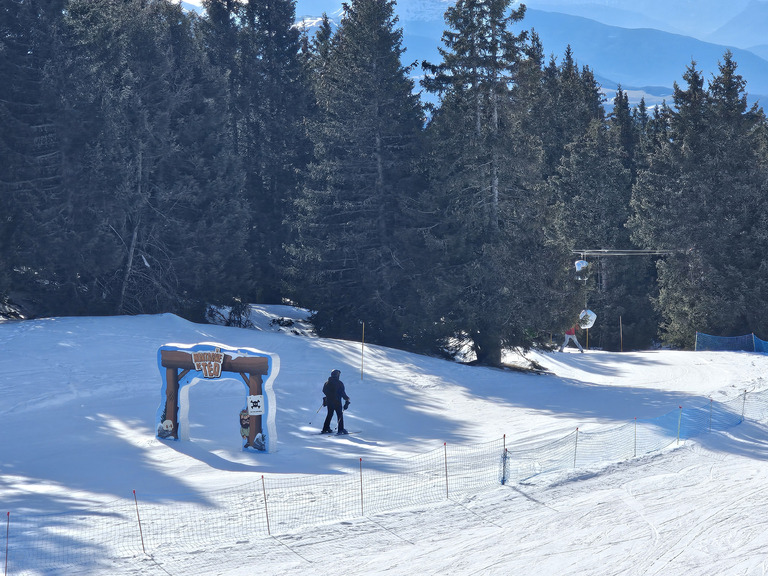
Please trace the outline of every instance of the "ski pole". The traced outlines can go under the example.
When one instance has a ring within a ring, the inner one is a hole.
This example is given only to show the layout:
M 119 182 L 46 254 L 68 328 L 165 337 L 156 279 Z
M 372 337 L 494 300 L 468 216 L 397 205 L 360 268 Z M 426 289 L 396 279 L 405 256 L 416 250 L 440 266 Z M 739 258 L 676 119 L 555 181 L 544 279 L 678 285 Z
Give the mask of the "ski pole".
M 322 409 L 323 405 L 321 405 L 316 412 L 315 415 L 316 416 L 319 412 Z M 309 425 L 313 424 L 312 423 L 312 422 L 310 419 Z M 314 419 L 314 416 L 311 418 Z

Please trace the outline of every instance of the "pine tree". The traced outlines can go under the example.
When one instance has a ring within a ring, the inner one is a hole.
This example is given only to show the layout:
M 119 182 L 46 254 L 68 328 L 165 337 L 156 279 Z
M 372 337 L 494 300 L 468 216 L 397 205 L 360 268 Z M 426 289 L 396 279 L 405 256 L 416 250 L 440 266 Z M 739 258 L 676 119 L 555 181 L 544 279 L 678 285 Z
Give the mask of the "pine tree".
M 653 298 L 658 294 L 655 260 L 649 256 L 632 256 L 620 258 L 615 257 L 605 264 L 611 263 L 613 282 L 608 292 L 603 292 L 608 303 L 602 314 L 600 345 L 607 349 L 648 348 L 657 336 L 659 317 L 653 307 Z M 622 154 L 624 167 L 629 171 L 632 180 L 619 192 L 622 204 L 622 221 L 616 220 L 616 224 L 621 230 L 621 243 L 615 247 L 621 249 L 636 249 L 637 247 L 631 240 L 627 222 L 631 214 L 631 187 L 635 182 L 638 170 L 645 165 L 645 154 L 649 149 L 648 133 L 650 118 L 643 98 L 631 111 L 628 95 L 619 87 L 609 119 L 610 130 L 617 136 L 617 144 Z
M 569 45 L 564 55 L 562 63 L 558 65 L 556 60 L 553 56 L 546 67 L 543 80 L 546 103 L 543 116 L 544 120 L 541 133 L 544 145 L 545 159 L 545 176 L 547 177 L 555 172 L 565 151 L 565 147 L 582 137 L 587 131 L 592 121 L 602 119 L 604 114 L 602 103 L 603 99 L 596 81 L 590 69 L 585 66 L 580 69 Z
M 647 169 L 647 162 L 654 148 L 659 145 L 654 133 L 654 127 L 658 121 L 659 107 L 654 107 L 652 114 L 649 110 L 643 97 L 640 101 L 632 111 L 632 119 L 635 130 L 636 137 L 635 144 L 635 152 L 632 158 L 633 174 L 633 186 L 639 171 L 643 169 Z
M 49 211 L 44 215 L 38 212 L 39 207 L 45 207 L 61 193 L 62 171 L 62 158 L 59 135 L 54 121 L 57 112 L 46 84 L 46 70 L 53 55 L 53 42 L 61 17 L 62 1 L 41 2 L 28 0 L 23 2 L 3 2 L 0 6 L 0 132 L 0 211 L 3 216 L 0 222 L 0 300 L 4 300 L 10 293 L 32 308 L 26 313 L 41 313 L 41 308 L 35 302 L 50 284 L 39 255 L 46 252 L 46 246 L 37 235 L 36 221 L 46 221 L 41 231 L 56 236 L 51 227 L 56 215 Z
M 240 83 L 239 68 L 239 16 L 240 4 L 239 0 L 204 0 L 203 5 L 205 9 L 206 16 L 201 22 L 200 28 L 202 32 L 210 62 L 226 75 L 228 91 L 222 100 L 217 102 L 218 107 L 223 107 L 226 111 L 227 123 L 229 127 L 232 150 L 236 150 L 239 139 L 238 126 L 238 111 L 235 106 Z
M 622 145 L 622 132 L 609 122 L 595 120 L 582 138 L 567 147 L 556 176 L 550 179 L 549 184 L 556 187 L 563 201 L 562 224 L 567 227 L 564 234 L 576 249 L 628 250 L 634 248 L 625 225 L 630 213 L 631 171 L 626 162 L 627 155 Z M 580 304 L 597 312 L 599 320 L 590 332 L 590 342 L 602 348 L 618 350 L 623 343 L 628 347 L 647 347 L 655 335 L 655 317 L 651 308 L 650 298 L 653 288 L 652 264 L 649 257 L 628 256 L 591 257 L 586 258 L 589 262 L 588 293 Z M 618 98 L 619 106 L 623 106 L 623 98 Z
M 297 175 L 308 162 L 310 149 L 303 124 L 309 103 L 301 62 L 301 40 L 299 32 L 294 25 L 295 9 L 293 0 L 246 0 L 239 14 L 241 21 L 239 109 L 241 128 L 239 137 L 246 177 L 246 191 L 251 207 L 251 252 L 255 269 L 249 298 L 263 302 L 279 302 L 284 288 L 286 257 L 283 246 L 291 242 L 289 220 L 292 216 L 290 212 L 298 182 Z
M 50 269 L 62 285 L 70 286 L 69 313 L 123 313 L 181 311 L 190 300 L 203 298 L 217 281 L 225 284 L 230 254 L 242 251 L 244 228 L 239 229 L 241 201 L 228 197 L 230 160 L 221 152 L 226 124 L 211 104 L 221 92 L 221 79 L 208 64 L 193 29 L 194 18 L 182 12 L 179 6 L 163 1 L 98 2 L 73 0 L 68 6 L 66 25 L 58 64 L 65 149 L 67 160 L 66 193 L 55 206 L 61 220 L 58 229 L 63 238 L 49 257 Z
M 525 6 L 510 11 L 510 0 L 460 1 L 446 11 L 447 31 L 443 33 L 442 63 L 425 65 L 424 87 L 438 94 L 440 101 L 428 128 L 431 195 L 435 218 L 427 235 L 434 259 L 431 289 L 422 291 L 433 322 L 447 336 L 469 337 L 479 362 L 499 365 L 504 346 L 529 346 L 537 337 L 538 331 L 551 326 L 552 312 L 561 310 L 564 288 L 566 255 L 548 234 L 548 197 L 540 187 L 542 164 L 540 140 L 520 129 L 534 121 L 528 113 L 530 106 L 541 103 L 530 96 L 541 94 L 537 87 L 536 63 L 525 65 L 526 59 L 539 59 L 535 47 L 528 48 L 525 32 L 514 34 L 512 28 L 524 18 Z M 511 95 L 519 73 L 522 98 L 515 100 Z
M 674 254 L 661 260 L 658 265 L 660 289 L 658 306 L 664 320 L 664 338 L 674 345 L 691 347 L 697 330 L 719 335 L 734 335 L 765 330 L 765 319 L 758 306 L 752 305 L 763 298 L 766 283 L 760 256 L 763 250 L 765 202 L 764 141 L 766 127 L 765 116 L 757 107 L 747 108 L 744 80 L 737 72 L 731 53 L 727 53 L 707 91 L 703 89 L 704 81 L 693 63 L 684 74 L 686 89 L 675 85 L 674 110 L 668 110 L 668 135 L 652 155 L 648 168 L 641 172 L 633 191 L 634 216 L 632 221 L 634 238 L 645 247 L 675 250 Z
M 409 227 L 406 207 L 414 189 L 413 160 L 417 152 L 423 114 L 407 70 L 401 63 L 402 39 L 392 0 L 355 0 L 345 6 L 340 26 L 331 39 L 328 19 L 315 37 L 310 62 L 318 115 L 310 127 L 315 153 L 304 190 L 297 202 L 296 241 L 293 246 L 294 270 L 303 277 L 302 303 L 319 312 L 315 320 L 321 332 L 340 337 L 360 337 L 360 322 L 366 323 L 366 337 L 372 341 L 396 343 L 402 338 L 405 315 L 403 306 L 405 286 L 412 269 L 412 253 L 404 231 Z
M 613 110 L 609 116 L 610 125 L 612 129 L 618 132 L 619 144 L 623 152 L 623 165 L 629 170 L 634 178 L 635 171 L 636 153 L 639 137 L 639 130 L 634 117 L 630 108 L 628 96 L 619 85 L 614 100 Z M 643 107 L 642 115 L 646 114 Z M 640 103 L 644 108 L 644 102 Z

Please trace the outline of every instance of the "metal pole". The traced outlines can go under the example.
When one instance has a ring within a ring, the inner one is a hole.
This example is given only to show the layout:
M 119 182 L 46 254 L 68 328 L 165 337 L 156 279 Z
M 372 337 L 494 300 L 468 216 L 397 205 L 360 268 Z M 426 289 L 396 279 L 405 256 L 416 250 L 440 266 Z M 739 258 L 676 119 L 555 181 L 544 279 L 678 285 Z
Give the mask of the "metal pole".
M 271 535 L 270 527 L 269 523 L 267 503 L 267 499 L 265 487 L 265 480 L 263 474 L 261 478 L 262 480 L 263 493 L 265 508 L 265 515 L 267 526 L 268 531 L 268 535 Z
M 578 444 L 578 440 L 579 430 L 580 429 L 576 428 L 576 437 L 575 441 L 574 458 L 574 470 L 576 467 L 577 450 Z
M 6 542 L 5 565 L 5 576 L 7 576 L 8 566 L 8 561 L 9 539 L 9 534 L 10 516 L 10 512 L 7 512 L 7 527 Z
M 620 351 L 623 352 L 623 333 L 622 318 L 620 315 L 619 319 L 620 323 Z
M 747 394 L 747 390 L 744 391 L 743 406 L 741 419 L 742 423 L 744 421 L 745 411 L 746 400 Z
M 447 444 L 448 443 L 444 442 L 444 462 L 445 470 L 446 492 L 446 498 L 450 497 L 449 496 L 448 487 L 448 476 L 447 455 Z
M 134 497 L 138 523 L 140 531 L 140 534 L 143 552 L 146 554 L 145 546 L 143 537 L 143 533 L 140 519 L 137 500 L 136 492 L 134 489 L 133 492 Z
M 507 477 L 507 472 L 508 452 L 506 448 L 504 450 L 503 459 L 502 484 L 502 485 L 506 485 Z
M 361 515 L 364 515 L 363 498 L 363 486 L 362 465 L 362 458 L 360 458 L 360 481 L 361 503 Z
M 503 438 L 503 446 L 502 467 L 502 471 L 501 484 L 504 485 L 506 484 L 506 478 L 507 462 L 508 454 L 506 446 L 506 436 L 504 433 Z

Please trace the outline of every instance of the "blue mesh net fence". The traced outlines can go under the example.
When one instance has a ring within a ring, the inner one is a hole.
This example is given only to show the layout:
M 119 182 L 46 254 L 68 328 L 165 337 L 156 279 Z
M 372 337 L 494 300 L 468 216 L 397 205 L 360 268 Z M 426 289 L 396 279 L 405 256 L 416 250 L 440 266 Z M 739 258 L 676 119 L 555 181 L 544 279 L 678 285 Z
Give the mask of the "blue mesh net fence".
M 752 334 L 728 337 L 724 336 L 717 336 L 696 332 L 695 351 L 740 351 L 764 353 L 768 352 L 768 341 L 765 341 Z

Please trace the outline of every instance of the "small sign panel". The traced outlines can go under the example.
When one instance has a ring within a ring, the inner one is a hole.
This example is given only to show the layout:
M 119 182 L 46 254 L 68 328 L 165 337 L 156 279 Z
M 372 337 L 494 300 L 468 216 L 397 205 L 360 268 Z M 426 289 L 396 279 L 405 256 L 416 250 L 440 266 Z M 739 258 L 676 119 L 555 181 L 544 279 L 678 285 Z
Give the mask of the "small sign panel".
M 248 395 L 248 412 L 249 416 L 260 415 L 264 415 L 264 404 L 263 395 Z

